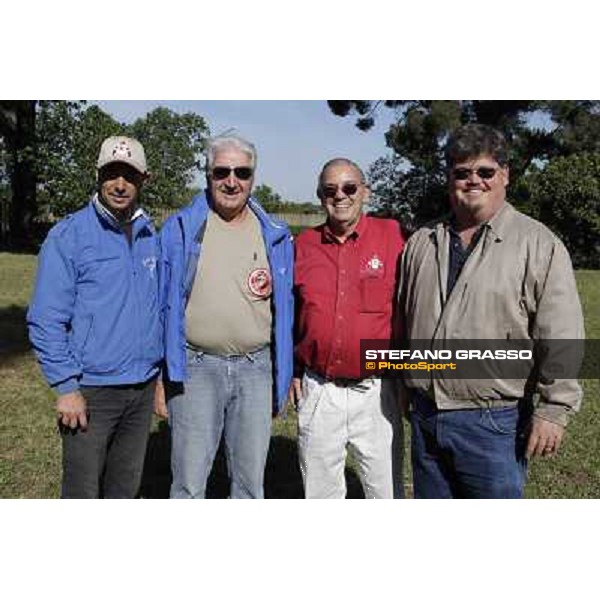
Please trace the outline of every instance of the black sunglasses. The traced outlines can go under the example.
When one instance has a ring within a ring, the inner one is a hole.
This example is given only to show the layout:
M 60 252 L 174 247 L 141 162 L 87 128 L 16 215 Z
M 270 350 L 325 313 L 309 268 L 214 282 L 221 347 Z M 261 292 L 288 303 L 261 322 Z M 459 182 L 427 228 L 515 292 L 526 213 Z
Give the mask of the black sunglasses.
M 327 185 L 322 188 L 322 193 L 324 198 L 335 198 L 340 188 L 340 186 L 336 185 Z M 344 183 L 341 187 L 342 193 L 346 196 L 352 196 L 357 193 L 358 189 L 358 185 L 354 183 Z
M 213 179 L 217 181 L 223 180 L 229 177 L 232 172 L 233 172 L 236 178 L 242 181 L 248 180 L 252 177 L 253 173 L 253 169 L 249 167 L 223 167 L 219 166 L 213 168 L 211 174 Z
M 453 175 L 456 180 L 467 180 L 474 172 L 481 180 L 488 180 L 493 178 L 498 170 L 493 167 L 480 167 L 476 169 L 464 168 L 457 168 L 453 170 Z

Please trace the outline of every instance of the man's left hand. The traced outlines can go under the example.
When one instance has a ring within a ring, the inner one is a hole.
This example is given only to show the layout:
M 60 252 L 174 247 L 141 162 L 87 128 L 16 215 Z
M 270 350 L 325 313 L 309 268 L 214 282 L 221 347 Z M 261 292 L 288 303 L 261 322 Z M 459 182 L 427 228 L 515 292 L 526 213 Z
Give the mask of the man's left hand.
M 156 384 L 155 394 L 154 399 L 154 412 L 157 417 L 164 419 L 168 419 L 168 413 L 166 401 L 166 397 L 165 390 L 163 382 L 159 379 Z
M 550 457 L 556 455 L 559 449 L 564 433 L 564 427 L 536 416 L 534 416 L 531 425 L 526 452 L 526 459 L 538 456 L 545 456 Z

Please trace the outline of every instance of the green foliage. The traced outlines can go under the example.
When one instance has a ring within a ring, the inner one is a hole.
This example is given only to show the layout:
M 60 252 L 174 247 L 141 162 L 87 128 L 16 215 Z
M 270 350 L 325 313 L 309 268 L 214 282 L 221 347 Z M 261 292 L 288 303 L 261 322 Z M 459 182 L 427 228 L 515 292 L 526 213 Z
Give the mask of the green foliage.
M 545 103 L 545 108 L 553 120 L 558 126 L 553 134 L 557 147 L 557 154 L 562 156 L 586 151 L 593 152 L 600 152 L 600 101 L 549 101 Z
M 36 101 L 26 100 L 0 100 L 0 135 L 2 142 L 0 152 L 0 178 L 10 181 L 10 194 L 7 210 L 2 210 L 2 220 L 0 232 L 0 242 L 28 248 L 32 242 L 32 232 L 37 209 L 36 203 L 35 158 L 35 125 Z
M 101 143 L 107 136 L 125 134 L 125 128 L 96 106 L 86 107 L 84 102 L 39 101 L 36 123 L 36 158 L 38 189 L 38 208 L 42 218 L 61 217 L 83 206 L 89 199 L 95 188 L 96 182 L 96 163 Z
M 264 209 L 268 212 L 279 212 L 282 204 L 281 196 L 277 193 L 269 186 L 265 184 L 260 184 L 254 188 L 252 195 L 257 199 Z
M 599 242 L 597 224 L 598 207 L 596 192 L 589 176 L 584 184 L 569 176 L 561 185 L 559 172 L 567 167 L 559 159 L 582 153 L 600 154 L 600 101 L 418 101 L 329 101 L 333 113 L 339 116 L 358 115 L 356 124 L 359 129 L 367 129 L 373 124 L 376 112 L 383 105 L 396 111 L 397 120 L 386 133 L 386 142 L 393 154 L 375 161 L 369 172 L 373 192 L 371 206 L 375 213 L 398 217 L 408 229 L 413 229 L 447 211 L 445 183 L 446 176 L 443 149 L 450 133 L 461 124 L 476 122 L 491 125 L 503 131 L 510 145 L 510 183 L 507 196 L 523 211 L 536 216 L 559 234 L 573 253 L 576 266 L 600 267 L 597 249 Z M 555 184 L 560 191 L 561 204 L 550 210 Z M 579 172 L 582 159 L 574 162 L 572 172 Z M 589 165 L 588 175 L 592 174 L 594 167 Z M 547 176 L 542 173 L 549 168 Z
M 574 262 L 585 268 L 600 268 L 600 153 L 582 153 L 553 159 L 541 170 L 536 171 L 525 178 L 524 182 L 529 195 L 529 201 L 525 208 L 530 215 L 547 224 L 564 240 Z
M 0 186 L 7 187 L 9 182 L 8 167 L 9 156 L 4 138 L 0 136 Z
M 288 201 L 283 203 L 280 213 L 281 212 L 303 214 L 308 214 L 312 215 L 314 214 L 323 213 L 324 211 L 321 205 L 310 202 L 296 202 Z
M 34 182 L 37 199 L 37 211 L 42 221 L 52 221 L 78 209 L 88 201 L 96 186 L 96 165 L 99 149 L 103 140 L 111 135 L 127 135 L 138 138 L 144 146 L 150 171 L 154 175 L 143 190 L 143 204 L 149 208 L 164 206 L 179 206 L 188 202 L 190 196 L 189 187 L 193 182 L 196 169 L 200 166 L 202 152 L 208 128 L 203 118 L 193 113 L 180 115 L 165 108 L 158 108 L 129 126 L 118 122 L 95 105 L 88 106 L 82 101 L 33 101 L 36 105 L 34 134 L 23 147 L 11 152 L 14 140 L 19 138 L 12 115 L 16 113 L 13 104 L 3 103 L 0 118 L 0 184 L 14 178 L 14 161 L 29 159 L 33 167 L 26 175 L 28 180 Z M 10 198 L 18 207 L 21 197 Z
M 175 207 L 186 204 L 189 196 L 188 188 L 192 184 L 196 170 L 202 168 L 202 154 L 209 130 L 204 118 L 193 113 L 180 114 L 163 107 L 159 107 L 150 112 L 143 118 L 136 120 L 130 128 L 130 134 L 141 142 L 145 149 L 151 178 L 144 189 L 144 205 L 150 207 L 166 206 Z
M 288 200 L 282 200 L 281 196 L 277 193 L 269 186 L 265 184 L 260 184 L 254 188 L 252 195 L 260 202 L 267 212 L 272 213 L 314 214 L 322 211 L 321 206 L 315 203 L 305 202 L 301 203 Z
M 371 190 L 371 199 L 368 206 L 369 212 L 378 216 L 390 218 L 396 218 L 400 221 L 407 232 L 414 232 L 420 225 L 433 219 L 447 210 L 447 196 L 444 181 L 440 178 L 435 178 L 423 168 L 408 170 L 405 162 L 397 155 L 390 155 L 378 159 L 370 166 L 368 174 Z M 425 196 L 429 200 L 425 202 L 421 201 Z

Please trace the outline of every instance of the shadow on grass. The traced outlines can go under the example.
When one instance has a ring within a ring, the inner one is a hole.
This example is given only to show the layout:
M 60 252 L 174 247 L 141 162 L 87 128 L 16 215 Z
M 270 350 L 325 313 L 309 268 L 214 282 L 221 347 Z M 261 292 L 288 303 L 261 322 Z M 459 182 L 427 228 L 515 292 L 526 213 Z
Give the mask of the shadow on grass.
M 26 353 L 31 349 L 26 324 L 26 316 L 27 308 L 22 306 L 14 305 L 0 308 L 0 366 L 3 366 L 15 360 L 21 355 Z
M 265 473 L 265 497 L 273 499 L 296 498 L 303 498 L 303 485 L 298 463 L 297 450 L 295 440 L 279 435 L 271 438 Z M 169 426 L 164 421 L 159 424 L 157 431 L 151 434 L 147 449 L 140 494 L 144 498 L 168 498 L 171 481 L 170 465 L 171 435 Z M 217 499 L 227 498 L 229 494 L 229 482 L 223 444 L 221 442 L 207 485 L 206 498 Z M 347 498 L 364 498 L 360 481 L 352 469 L 346 468 L 346 477 L 348 488 Z

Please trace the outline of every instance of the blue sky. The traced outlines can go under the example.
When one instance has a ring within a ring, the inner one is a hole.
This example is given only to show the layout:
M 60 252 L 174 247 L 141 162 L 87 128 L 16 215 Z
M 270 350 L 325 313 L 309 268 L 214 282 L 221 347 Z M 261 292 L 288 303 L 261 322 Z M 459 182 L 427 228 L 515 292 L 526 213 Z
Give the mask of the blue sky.
M 314 192 L 318 173 L 322 164 L 329 159 L 338 156 L 345 156 L 355 161 L 366 171 L 373 161 L 387 153 L 384 138 L 384 134 L 394 117 L 393 111 L 383 108 L 378 112 L 375 126 L 368 132 L 361 132 L 354 125 L 356 117 L 339 118 L 331 113 L 325 101 L 140 101 L 93 101 L 119 121 L 130 122 L 150 111 L 157 106 L 165 106 L 177 112 L 195 112 L 206 119 L 212 134 L 218 134 L 234 126 L 239 134 L 253 142 L 258 149 L 258 164 L 256 184 L 263 183 L 268 184 L 285 199 L 317 202 Z

